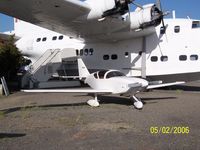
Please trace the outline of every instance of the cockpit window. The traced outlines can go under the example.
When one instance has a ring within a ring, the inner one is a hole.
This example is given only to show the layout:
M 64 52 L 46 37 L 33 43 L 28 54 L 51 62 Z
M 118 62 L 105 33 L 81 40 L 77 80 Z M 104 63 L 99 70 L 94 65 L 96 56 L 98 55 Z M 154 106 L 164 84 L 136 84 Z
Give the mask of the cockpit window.
M 117 71 L 111 71 L 113 72 L 109 72 L 106 77 L 108 80 L 108 78 L 117 77 L 125 76 L 126 75 L 121 72 Z
M 98 72 L 94 73 L 94 76 L 97 80 L 98 78 L 97 73 Z
M 102 70 L 104 71 L 99 71 L 98 73 L 99 79 L 103 79 L 105 74 L 108 70 Z
M 200 28 L 200 21 L 193 21 L 192 24 L 192 28 Z

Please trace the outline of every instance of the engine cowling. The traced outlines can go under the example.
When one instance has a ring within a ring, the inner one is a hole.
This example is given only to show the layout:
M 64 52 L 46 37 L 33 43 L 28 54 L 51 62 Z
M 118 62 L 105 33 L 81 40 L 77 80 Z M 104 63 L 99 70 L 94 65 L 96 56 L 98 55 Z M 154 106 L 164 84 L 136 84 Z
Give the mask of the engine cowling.
M 128 6 L 130 2 L 130 0 L 87 0 L 86 3 L 87 3 L 91 6 L 92 10 L 91 11 L 88 15 L 87 18 L 89 20 L 98 19 L 109 16 L 116 15 L 123 15 L 129 11 L 129 7 Z
M 161 11 L 157 8 L 155 4 L 148 4 L 150 5 L 146 5 L 141 9 L 142 8 L 137 8 L 135 11 L 130 13 L 130 28 L 133 30 L 142 29 L 150 27 L 159 25 L 161 22 L 163 16 L 162 11 Z

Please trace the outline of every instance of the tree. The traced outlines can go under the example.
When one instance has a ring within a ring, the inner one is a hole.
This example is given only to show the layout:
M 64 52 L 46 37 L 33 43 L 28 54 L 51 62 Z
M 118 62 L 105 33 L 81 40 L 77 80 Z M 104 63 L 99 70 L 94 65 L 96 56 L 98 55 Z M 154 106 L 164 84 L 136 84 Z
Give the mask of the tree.
M 13 36 L 9 36 L 11 37 L 6 41 L 0 44 L 0 77 L 5 76 L 5 77 L 8 81 L 12 80 L 16 78 L 17 72 L 21 66 L 26 65 L 27 65 L 27 60 L 23 57 L 21 53 L 16 46 L 15 43 L 14 34 Z

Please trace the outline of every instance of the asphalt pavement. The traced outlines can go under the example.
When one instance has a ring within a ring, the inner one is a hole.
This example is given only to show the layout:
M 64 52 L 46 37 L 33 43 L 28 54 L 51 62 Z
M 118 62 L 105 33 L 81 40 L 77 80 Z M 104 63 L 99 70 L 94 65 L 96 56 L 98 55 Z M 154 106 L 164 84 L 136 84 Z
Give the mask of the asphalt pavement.
M 132 150 L 136 149 L 143 150 L 163 150 L 167 149 L 172 150 L 180 149 L 189 150 L 200 150 L 200 83 L 193 82 L 185 86 L 181 86 L 141 93 L 137 95 L 144 103 L 144 108 L 141 110 L 137 110 L 133 107 L 132 102 L 129 98 L 117 96 L 99 96 L 100 103 L 100 107 L 96 108 L 92 108 L 86 104 L 86 101 L 92 97 L 84 94 L 48 93 L 29 93 L 17 92 L 8 97 L 0 97 L 0 150 L 41 150 L 45 149 L 52 150 L 100 150 L 114 149 L 119 150 Z

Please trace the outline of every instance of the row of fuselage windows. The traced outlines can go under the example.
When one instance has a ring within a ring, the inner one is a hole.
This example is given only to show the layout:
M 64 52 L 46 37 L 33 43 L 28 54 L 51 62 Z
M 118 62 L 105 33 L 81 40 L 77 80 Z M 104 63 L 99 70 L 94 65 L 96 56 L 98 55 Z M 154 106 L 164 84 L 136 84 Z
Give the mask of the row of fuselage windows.
M 162 26 L 160 29 L 160 33 L 163 34 L 165 34 L 167 26 L 166 28 L 166 26 Z M 180 26 L 174 26 L 174 31 L 175 33 L 179 33 L 180 31 Z
M 200 21 L 193 21 L 192 24 L 192 29 L 199 28 L 200 28 Z M 174 26 L 174 31 L 175 33 L 179 33 L 180 31 L 180 27 L 181 26 L 178 25 Z M 165 34 L 167 26 L 162 26 L 160 29 L 160 33 L 163 34 Z
M 90 56 L 94 54 L 94 49 L 92 48 L 87 49 L 86 47 L 86 49 L 82 49 L 78 50 L 77 48 L 76 53 L 76 55 L 79 56 Z M 117 54 L 113 54 L 109 55 L 110 54 L 106 54 L 104 55 L 103 56 L 103 60 L 111 60 L 109 59 L 113 60 L 117 60 L 118 59 L 118 55 Z M 126 58 L 129 57 L 129 52 L 125 52 L 124 54 Z
M 194 54 L 192 55 L 190 55 L 189 58 L 191 61 L 197 61 L 199 59 L 198 56 L 199 55 Z M 188 56 L 186 55 L 180 55 L 179 58 L 180 61 L 187 61 L 188 60 Z M 167 62 L 168 60 L 168 56 L 161 56 L 160 59 L 161 62 Z M 159 58 L 156 56 L 151 56 L 151 61 L 153 62 L 157 62 Z
M 117 60 L 118 59 L 118 55 L 116 54 L 112 54 L 110 55 L 107 54 L 103 55 L 103 60 L 111 60 L 109 59 L 113 60 Z M 129 52 L 125 52 L 124 54 L 126 59 L 127 58 L 129 57 Z
M 90 56 L 94 54 L 94 49 L 92 48 L 88 49 L 86 49 L 76 50 L 76 55 L 79 56 Z M 114 54 L 110 55 L 106 54 L 104 55 L 103 56 L 103 60 L 110 60 L 108 59 L 117 60 L 118 59 L 118 55 L 116 54 Z M 129 55 L 129 53 L 127 52 L 125 52 L 125 57 L 128 57 Z
M 52 37 L 52 41 L 59 40 L 63 40 L 64 36 L 62 35 L 58 36 L 54 36 Z M 47 41 L 47 37 L 42 37 L 44 38 L 38 38 L 37 37 L 36 42 L 42 42 L 40 41 L 44 42 Z

